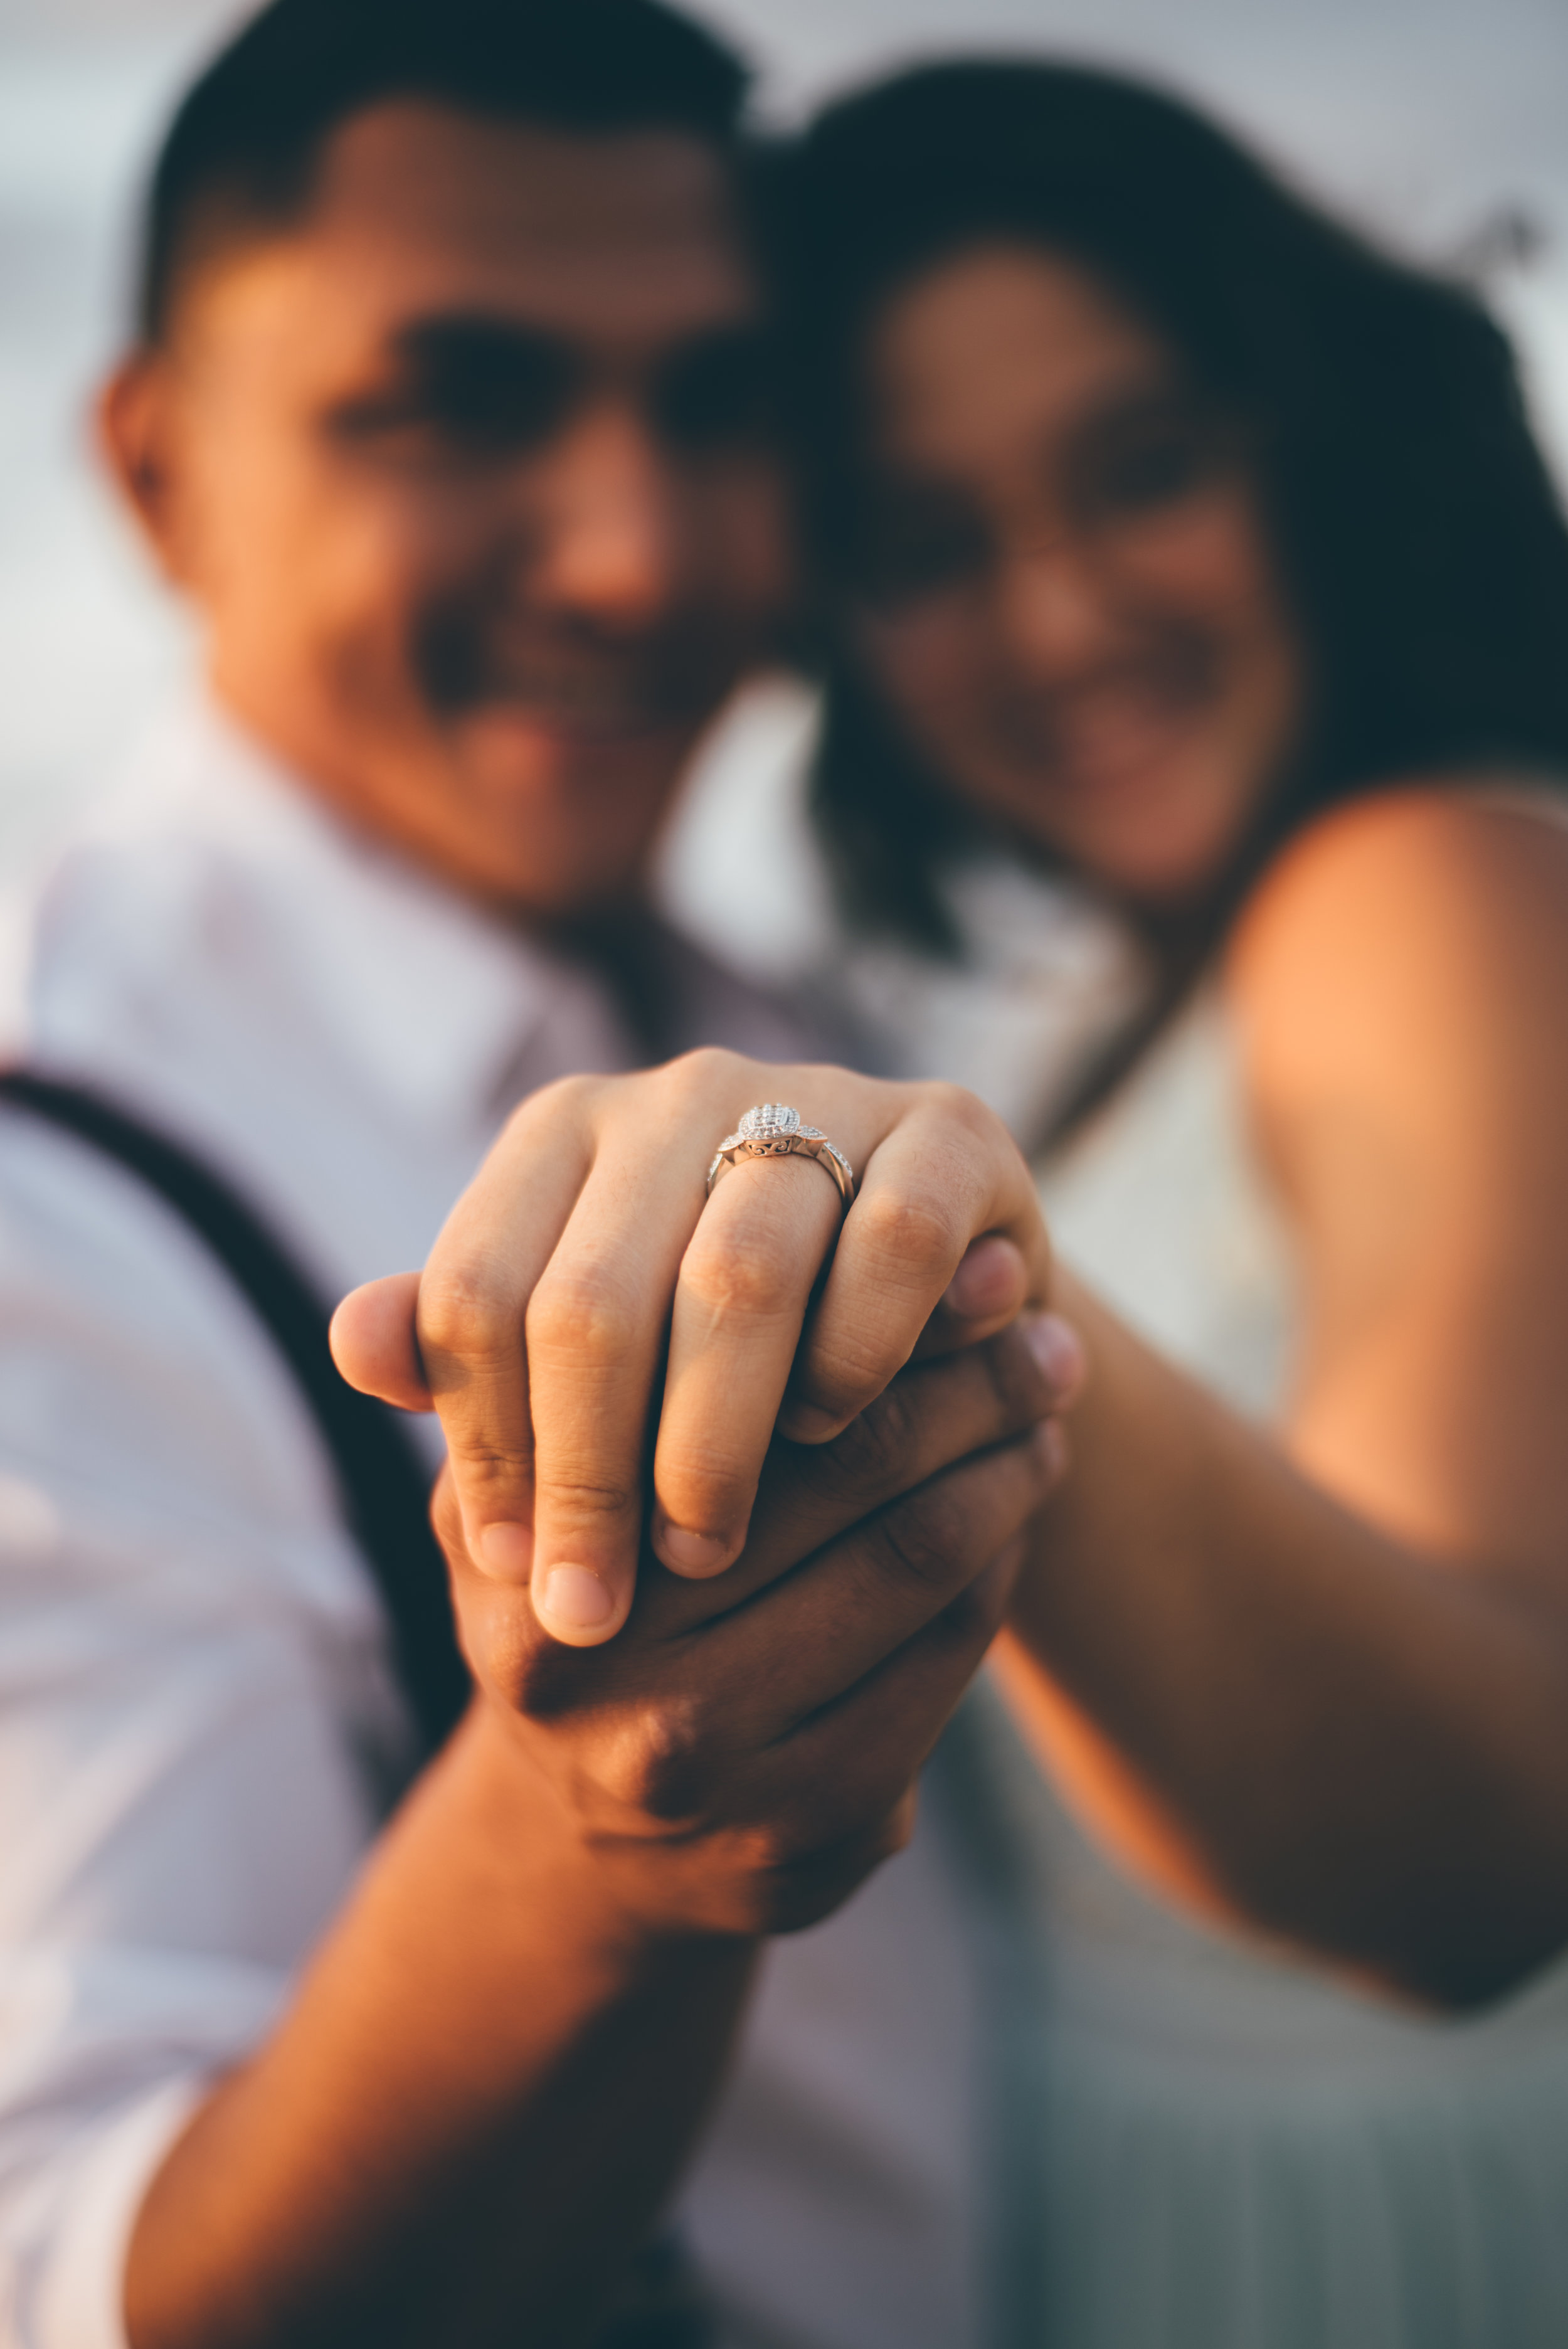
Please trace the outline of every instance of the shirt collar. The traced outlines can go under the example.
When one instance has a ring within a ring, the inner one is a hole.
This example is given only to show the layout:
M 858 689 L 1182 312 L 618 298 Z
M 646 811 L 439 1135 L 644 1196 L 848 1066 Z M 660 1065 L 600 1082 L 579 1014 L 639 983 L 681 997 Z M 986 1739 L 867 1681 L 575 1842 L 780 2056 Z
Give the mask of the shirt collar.
M 579 1024 L 603 1034 L 602 1064 L 620 1057 L 598 990 L 534 942 L 387 845 L 346 823 L 284 761 L 212 699 L 202 696 L 175 709 L 143 748 L 118 789 L 77 835 L 77 844 L 187 858 L 221 871 L 227 890 L 265 930 L 273 951 L 286 953 L 296 985 L 385 1099 L 407 1115 L 440 1119 L 478 1115 L 504 1102 L 509 1077 L 546 1015 L 560 1016 L 565 997 L 580 991 Z

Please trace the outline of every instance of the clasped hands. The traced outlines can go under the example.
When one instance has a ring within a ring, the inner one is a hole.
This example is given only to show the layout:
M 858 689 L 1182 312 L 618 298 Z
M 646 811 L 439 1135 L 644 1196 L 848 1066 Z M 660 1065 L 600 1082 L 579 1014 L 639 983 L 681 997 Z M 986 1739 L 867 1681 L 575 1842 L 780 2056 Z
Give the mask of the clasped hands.
M 334 1351 L 350 1381 L 405 1408 L 438 1411 L 449 1448 L 434 1509 L 487 1733 L 511 1741 L 625 1905 L 661 1928 L 748 1932 L 786 1930 L 825 1913 L 907 1832 L 916 1774 L 1002 1620 L 1026 1523 L 1061 1476 L 1067 1451 L 1056 1414 L 1071 1401 L 1081 1366 L 1073 1332 L 1048 1312 L 1049 1249 L 1027 1167 L 997 1119 L 955 1087 L 884 1083 L 831 1067 L 773 1067 L 707 1050 L 637 1076 L 562 1080 L 521 1104 L 450 1217 L 423 1272 L 372 1283 L 346 1300 L 334 1322 Z M 748 1105 L 791 1102 L 851 1158 L 861 1181 L 848 1216 L 822 1169 L 798 1156 L 738 1164 L 703 1199 L 709 1155 Z

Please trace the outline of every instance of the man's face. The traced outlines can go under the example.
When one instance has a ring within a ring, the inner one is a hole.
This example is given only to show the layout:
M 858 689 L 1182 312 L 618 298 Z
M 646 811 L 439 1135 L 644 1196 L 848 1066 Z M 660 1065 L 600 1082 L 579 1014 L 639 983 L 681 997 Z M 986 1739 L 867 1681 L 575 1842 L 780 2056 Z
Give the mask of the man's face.
M 105 400 L 109 445 L 170 572 L 203 610 L 219 696 L 330 800 L 465 887 L 524 912 L 551 916 L 608 902 L 632 888 L 696 736 L 766 642 L 788 586 L 783 489 L 767 434 L 758 296 L 737 234 L 722 160 L 678 132 L 572 136 L 410 101 L 380 105 L 349 120 L 329 142 L 308 216 L 276 238 L 221 252 L 184 286 L 167 352 L 132 361 Z

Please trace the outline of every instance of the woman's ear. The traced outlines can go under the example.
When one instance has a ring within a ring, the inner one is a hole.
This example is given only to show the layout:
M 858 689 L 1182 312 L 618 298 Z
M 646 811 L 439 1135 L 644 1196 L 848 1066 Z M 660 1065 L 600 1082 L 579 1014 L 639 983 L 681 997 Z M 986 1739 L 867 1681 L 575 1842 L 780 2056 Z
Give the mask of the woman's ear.
M 188 552 L 183 543 L 183 502 L 180 495 L 180 408 L 168 360 L 159 352 L 138 348 L 122 360 L 100 389 L 96 412 L 98 446 L 111 473 L 166 578 L 175 586 L 190 585 Z

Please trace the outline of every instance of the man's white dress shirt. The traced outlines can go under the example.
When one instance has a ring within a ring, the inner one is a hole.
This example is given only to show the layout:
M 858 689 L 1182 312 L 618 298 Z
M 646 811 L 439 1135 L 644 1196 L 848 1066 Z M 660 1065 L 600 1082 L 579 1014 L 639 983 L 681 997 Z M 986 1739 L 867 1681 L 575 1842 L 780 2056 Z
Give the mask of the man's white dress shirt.
M 0 1108 L 0 2349 L 126 2349 L 119 2294 L 125 2246 L 144 2187 L 212 2075 L 259 2042 L 349 1885 L 403 1768 L 409 1736 L 375 1586 L 343 1524 L 321 1440 L 267 1334 L 199 1240 L 133 1177 L 23 1113 Z M 631 1066 L 635 1053 L 602 987 L 347 830 L 214 710 L 186 711 L 64 853 L 0 936 L 0 1055 L 88 1083 L 197 1148 L 259 1206 L 329 1299 L 372 1275 L 418 1265 L 509 1107 L 562 1072 Z M 926 1833 L 833 1923 L 779 1948 L 753 2019 L 746 2054 L 685 2202 L 684 2221 L 722 2292 L 730 2341 L 761 2349 L 964 2349 L 970 2337 L 969 2095 L 975 1997 L 941 1859 Z M 785 1020 L 710 968 L 698 1026 L 707 1039 L 782 1058 L 796 1043 Z

